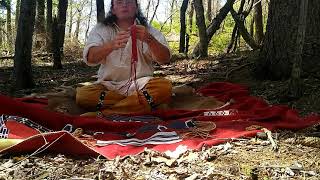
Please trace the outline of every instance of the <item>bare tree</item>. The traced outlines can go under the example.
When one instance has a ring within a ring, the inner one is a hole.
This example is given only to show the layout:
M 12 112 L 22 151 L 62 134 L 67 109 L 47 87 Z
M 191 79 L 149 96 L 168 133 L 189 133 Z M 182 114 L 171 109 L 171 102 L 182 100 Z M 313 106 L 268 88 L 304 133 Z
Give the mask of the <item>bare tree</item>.
M 85 34 L 85 38 L 87 39 L 90 26 L 92 11 L 93 11 L 92 6 L 93 0 L 90 0 L 90 11 L 88 17 L 89 15 L 89 17 L 86 30 Z
M 149 18 L 149 14 L 151 3 L 152 0 L 148 0 L 148 3 L 146 9 L 146 18 L 148 19 Z
M 36 17 L 35 26 L 36 34 L 40 34 L 45 33 L 45 14 L 44 16 L 45 10 L 45 0 L 37 0 L 37 8 Z
M 203 4 L 202 0 L 194 0 L 194 4 L 196 15 L 196 23 L 198 27 L 200 40 L 199 49 L 199 56 L 202 57 L 207 57 L 208 55 L 208 39 L 206 31 L 206 27 L 205 23 L 204 12 Z
M 55 69 L 60 69 L 62 68 L 61 57 L 63 54 L 63 49 L 65 34 L 66 16 L 67 12 L 68 2 L 67 0 L 59 0 L 58 9 L 58 16 L 53 18 L 53 28 L 52 32 L 53 50 L 54 63 L 53 66 Z
M 72 37 L 72 33 L 73 19 L 74 15 L 73 10 L 73 0 L 70 0 L 69 3 L 69 24 L 68 35 L 70 39 Z
M 189 33 L 191 36 L 192 32 L 193 21 L 194 9 L 194 0 L 189 1 L 190 3 L 189 8 L 190 6 L 188 14 L 188 20 L 189 24 L 188 22 L 189 29 Z
M 12 11 L 11 10 L 11 0 L 7 0 L 7 4 L 6 8 L 7 12 L 7 21 L 6 19 L 7 23 L 7 39 L 10 51 L 13 49 L 12 44 L 13 44 L 12 33 L 12 24 L 11 15 Z
M 47 0 L 47 4 L 46 19 L 46 34 L 47 32 L 46 38 L 47 52 L 52 52 L 52 0 Z
M 97 14 L 97 22 L 103 22 L 103 21 L 105 18 L 105 13 L 104 4 L 104 0 L 96 0 Z
M 255 41 L 259 44 L 261 44 L 263 40 L 264 36 L 263 29 L 263 22 L 262 9 L 262 5 L 261 0 L 254 0 L 255 3 L 254 8 L 254 16 L 253 16 L 255 27 Z
M 226 53 L 228 53 L 232 50 L 234 52 L 236 51 L 237 45 L 237 40 L 239 37 L 239 30 L 237 24 L 235 24 L 233 30 L 232 34 L 231 39 L 227 48 Z M 239 15 L 242 14 L 244 8 L 245 2 L 245 0 L 241 0 L 239 9 L 237 14 Z
M 211 22 L 207 28 L 206 31 L 208 37 L 207 41 L 208 44 L 212 37 L 215 33 L 220 27 L 221 24 L 225 18 L 232 8 L 233 4 L 234 4 L 235 0 L 227 0 L 227 1 L 223 7 L 221 8 L 219 12 Z M 192 53 L 194 57 L 198 57 L 199 55 L 199 42 L 194 49 Z
M 151 24 L 156 14 L 160 1 L 161 0 L 157 0 L 157 3 L 154 10 L 152 11 L 154 12 L 149 22 L 149 24 Z
M 42 47 L 43 47 L 44 44 L 46 40 L 45 20 L 45 0 L 37 0 L 37 4 L 35 24 L 35 33 L 36 35 L 34 41 L 34 47 L 38 49 Z
M 186 20 L 185 16 L 188 4 L 188 0 L 183 0 L 180 10 L 180 40 L 179 51 L 180 53 L 184 53 L 185 49 L 185 43 L 186 27 Z
M 170 14 L 171 14 L 169 18 L 170 18 L 170 26 L 168 27 L 170 27 L 169 31 L 171 31 L 173 20 L 174 8 L 174 4 L 175 0 L 171 0 L 170 7 Z
M 77 15 L 76 28 L 74 33 L 76 34 L 74 36 L 75 40 L 78 40 L 80 31 L 80 25 L 82 16 L 82 12 L 83 6 L 82 7 L 81 3 L 78 3 L 76 7 L 78 15 L 77 13 Z
M 30 88 L 34 87 L 34 83 L 32 73 L 31 59 L 32 39 L 34 28 L 36 5 L 36 1 L 23 0 L 21 1 L 20 14 L 15 45 L 14 68 L 13 76 L 15 83 L 15 88 L 19 89 Z

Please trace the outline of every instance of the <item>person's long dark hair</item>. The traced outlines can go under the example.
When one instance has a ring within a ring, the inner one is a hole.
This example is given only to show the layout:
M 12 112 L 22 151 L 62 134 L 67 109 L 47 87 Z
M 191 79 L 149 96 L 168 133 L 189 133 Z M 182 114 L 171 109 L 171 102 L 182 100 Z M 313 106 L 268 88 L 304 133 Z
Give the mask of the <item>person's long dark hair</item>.
M 108 12 L 106 17 L 103 22 L 106 25 L 111 25 L 111 26 L 116 22 L 117 18 L 112 12 L 113 5 L 113 1 L 115 0 L 112 0 L 111 3 L 110 11 Z M 138 3 L 137 4 L 137 0 L 136 0 L 137 10 L 138 10 L 136 16 L 137 20 L 138 19 L 140 24 L 144 26 L 147 26 L 148 24 L 148 22 L 146 18 L 143 14 Z

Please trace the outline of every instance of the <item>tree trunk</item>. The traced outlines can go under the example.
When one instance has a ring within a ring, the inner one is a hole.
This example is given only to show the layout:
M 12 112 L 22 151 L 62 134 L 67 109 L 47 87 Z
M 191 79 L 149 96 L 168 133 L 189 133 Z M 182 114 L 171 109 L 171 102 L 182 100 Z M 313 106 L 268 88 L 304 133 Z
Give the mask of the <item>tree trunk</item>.
M 263 40 L 264 36 L 263 29 L 263 21 L 262 8 L 262 4 L 260 0 L 254 0 L 255 3 L 254 12 L 253 18 L 255 23 L 255 41 L 259 44 L 261 44 Z
M 196 14 L 196 23 L 198 27 L 200 40 L 199 51 L 199 56 L 202 57 L 207 57 L 208 55 L 208 39 L 206 31 L 206 27 L 205 23 L 204 12 L 203 4 L 202 0 L 195 0 L 194 3 L 195 10 Z
M 291 75 L 291 77 L 288 89 L 288 93 L 289 97 L 298 98 L 302 96 L 303 92 L 303 84 L 301 78 L 300 80 L 301 70 L 301 66 L 303 53 L 303 49 L 305 36 L 306 24 L 306 20 L 308 8 L 308 0 L 301 0 L 300 5 L 298 25 L 296 44 L 295 45 L 296 49 L 295 54 L 293 58 L 293 65 Z
M 251 18 L 250 23 L 250 28 L 249 32 L 252 37 L 255 37 L 254 30 L 254 18 Z
M 4 33 L 2 28 L 0 28 L 0 47 L 2 47 L 3 41 Z M 3 27 L 4 26 L 3 21 L 0 20 L 0 27 Z
M 16 9 L 15 24 L 17 30 L 19 19 L 20 7 L 21 1 L 19 0 L 17 0 L 16 5 Z
M 7 23 L 7 39 L 9 47 L 9 50 L 12 51 L 13 47 L 12 31 L 12 27 L 11 23 L 12 25 L 11 15 L 12 11 L 11 10 L 11 0 L 7 0 L 7 4 L 6 8 L 7 12 L 7 21 L 6 19 Z
M 239 31 L 239 30 L 236 24 L 235 23 L 233 30 L 230 42 L 229 43 L 227 48 L 226 53 L 229 53 L 233 48 L 233 53 L 236 50 L 237 42 L 236 43 L 238 35 Z M 245 0 L 241 0 L 240 6 L 238 11 L 238 15 L 243 13 L 244 6 L 245 4 Z
M 170 14 L 171 14 L 169 18 L 170 18 L 170 21 L 169 32 L 171 32 L 173 20 L 174 6 L 174 2 L 176 1 L 172 0 L 170 6 Z
M 74 35 L 75 40 L 79 41 L 77 40 L 79 40 L 78 37 L 79 39 L 80 27 L 81 20 L 82 12 L 81 14 L 82 10 L 78 9 L 78 14 L 77 19 L 75 33 L 75 37 Z
M 221 24 L 226 17 L 233 5 L 235 1 L 236 0 L 227 0 L 226 4 L 221 8 L 219 12 L 216 16 L 211 22 L 207 28 L 206 31 L 208 39 L 207 43 L 209 44 L 209 43 L 211 39 L 215 33 L 220 27 Z M 198 57 L 199 55 L 199 42 L 194 49 L 192 53 L 194 57 Z
M 47 52 L 50 53 L 52 52 L 52 0 L 47 0 L 47 4 L 46 19 L 46 34 L 47 32 L 46 38 Z
M 189 17 L 188 18 L 189 24 L 188 22 L 189 26 L 189 35 L 191 35 L 193 31 L 192 29 L 193 25 L 193 21 L 194 7 L 194 0 L 191 0 L 190 3 L 190 9 L 188 15 Z
M 36 3 L 35 1 L 25 0 L 21 0 L 20 14 L 18 28 L 16 38 L 15 48 L 14 67 L 14 74 L 13 74 L 15 82 L 15 88 L 20 89 L 29 88 L 33 88 L 35 84 L 34 83 L 32 75 L 31 57 L 32 43 L 32 39 L 34 28 L 35 15 Z
M 305 38 L 304 49 L 303 47 L 304 55 L 302 64 L 303 66 L 303 70 L 310 73 L 316 73 L 320 72 L 320 37 L 319 29 L 320 25 L 320 4 L 318 0 L 309 0 L 308 3 L 308 13 Z
M 62 67 L 61 58 L 63 55 L 63 49 L 65 34 L 66 16 L 67 12 L 68 2 L 67 0 L 59 0 L 58 9 L 58 17 L 56 18 L 54 18 L 53 29 L 52 33 L 53 37 L 54 57 L 54 62 L 53 67 L 56 69 L 61 69 Z
M 105 13 L 104 4 L 104 0 L 96 0 L 97 12 L 97 22 L 103 22 L 105 18 Z
M 212 0 L 207 0 L 207 20 L 210 21 L 212 20 Z
M 44 16 L 45 10 L 44 12 L 45 6 L 45 0 L 37 0 L 37 10 L 36 17 L 35 28 L 36 34 L 40 34 L 45 33 L 45 14 Z
M 285 79 L 289 78 L 291 74 L 292 64 L 292 60 L 295 55 L 297 38 L 298 34 L 298 21 L 299 17 L 296 11 L 299 7 L 301 0 L 293 0 L 289 1 L 285 0 L 278 0 L 274 1 L 270 1 L 268 19 L 267 24 L 267 28 L 263 47 L 260 55 L 262 59 L 256 63 L 256 76 L 259 78 L 276 80 Z M 316 16 L 313 13 L 312 16 Z
M 183 0 L 180 10 L 180 40 L 179 49 L 179 53 L 184 53 L 185 49 L 185 44 L 186 28 L 186 19 L 185 17 L 188 4 L 188 0 Z
M 234 20 L 235 20 L 237 26 L 241 35 L 248 45 L 254 50 L 259 49 L 260 47 L 254 40 L 253 38 L 248 32 L 244 24 L 244 19 L 241 19 L 233 9 L 230 10 L 230 11 Z
M 89 29 L 90 27 L 91 17 L 93 9 L 92 6 L 93 0 L 91 0 L 90 3 L 90 9 L 88 22 L 85 34 L 85 40 L 87 40 L 88 36 Z
M 69 11 L 69 25 L 68 34 L 69 38 L 72 38 L 72 33 L 73 19 L 73 14 L 74 16 L 73 11 L 73 0 L 70 0 L 69 3 L 69 8 L 70 6 Z
M 37 2 L 36 16 L 35 23 L 35 32 L 34 47 L 37 49 L 39 49 L 44 46 L 46 40 L 46 36 L 45 31 L 46 33 L 45 26 L 45 15 L 44 17 L 45 9 L 45 0 L 36 0 Z

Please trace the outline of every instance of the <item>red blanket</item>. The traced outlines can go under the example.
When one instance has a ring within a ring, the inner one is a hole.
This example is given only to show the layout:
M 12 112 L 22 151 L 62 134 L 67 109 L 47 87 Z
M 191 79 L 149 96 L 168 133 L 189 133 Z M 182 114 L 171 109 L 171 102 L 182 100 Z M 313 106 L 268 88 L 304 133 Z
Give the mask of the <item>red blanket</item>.
M 218 110 L 226 110 L 232 114 L 214 114 L 215 111 L 209 114 L 216 116 L 205 116 L 210 110 L 187 111 L 183 110 L 173 110 L 157 111 L 149 114 L 164 120 L 160 125 L 167 125 L 176 120 L 186 120 L 194 117 L 198 121 L 210 121 L 216 123 L 216 129 L 211 132 L 211 137 L 207 139 L 199 138 L 195 138 L 183 139 L 182 141 L 170 144 L 164 144 L 137 146 L 130 145 L 124 146 L 113 144 L 100 147 L 94 146 L 89 146 L 67 132 L 61 130 L 66 124 L 70 124 L 78 128 L 93 132 L 106 132 L 107 134 L 103 136 L 103 140 L 108 140 L 121 139 L 121 136 L 116 136 L 124 132 L 135 132 L 147 124 L 140 122 L 115 122 L 100 118 L 94 118 L 65 115 L 61 113 L 50 112 L 42 108 L 47 104 L 46 99 L 13 99 L 9 97 L 0 95 L 0 114 L 13 115 L 27 118 L 56 132 L 40 133 L 34 129 L 16 122 L 7 122 L 7 126 L 10 131 L 9 138 L 25 139 L 22 142 L 1 152 L 1 154 L 12 153 L 50 152 L 60 153 L 83 156 L 96 156 L 100 154 L 107 158 L 112 159 L 118 156 L 124 157 L 124 156 L 137 154 L 143 151 L 146 147 L 158 151 L 163 152 L 167 150 L 174 150 L 180 145 L 185 145 L 190 149 L 199 149 L 205 144 L 211 146 L 224 142 L 224 138 L 251 137 L 261 130 L 256 129 L 248 130 L 252 125 L 256 125 L 264 127 L 270 130 L 281 129 L 301 129 L 320 122 L 320 116 L 315 114 L 302 118 L 299 117 L 297 111 L 291 109 L 286 106 L 278 105 L 273 106 L 269 105 L 261 98 L 250 96 L 247 87 L 241 85 L 223 82 L 216 83 L 212 83 L 198 90 L 203 95 L 216 97 L 218 100 L 226 102 L 233 98 L 234 103 Z M 150 137 L 150 132 L 140 134 L 139 137 L 143 136 Z

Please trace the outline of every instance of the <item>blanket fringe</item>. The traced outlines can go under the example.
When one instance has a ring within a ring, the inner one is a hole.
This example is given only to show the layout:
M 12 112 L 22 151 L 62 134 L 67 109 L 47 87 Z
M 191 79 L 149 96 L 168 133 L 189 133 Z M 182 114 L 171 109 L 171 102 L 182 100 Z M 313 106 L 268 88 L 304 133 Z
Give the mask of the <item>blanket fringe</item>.
M 189 129 L 191 130 L 184 131 L 179 133 L 183 139 L 192 138 L 197 138 L 206 139 L 212 137 L 209 133 L 215 129 L 216 129 L 216 124 L 213 122 L 200 121 L 196 121 L 194 122 L 196 126 L 192 128 Z

